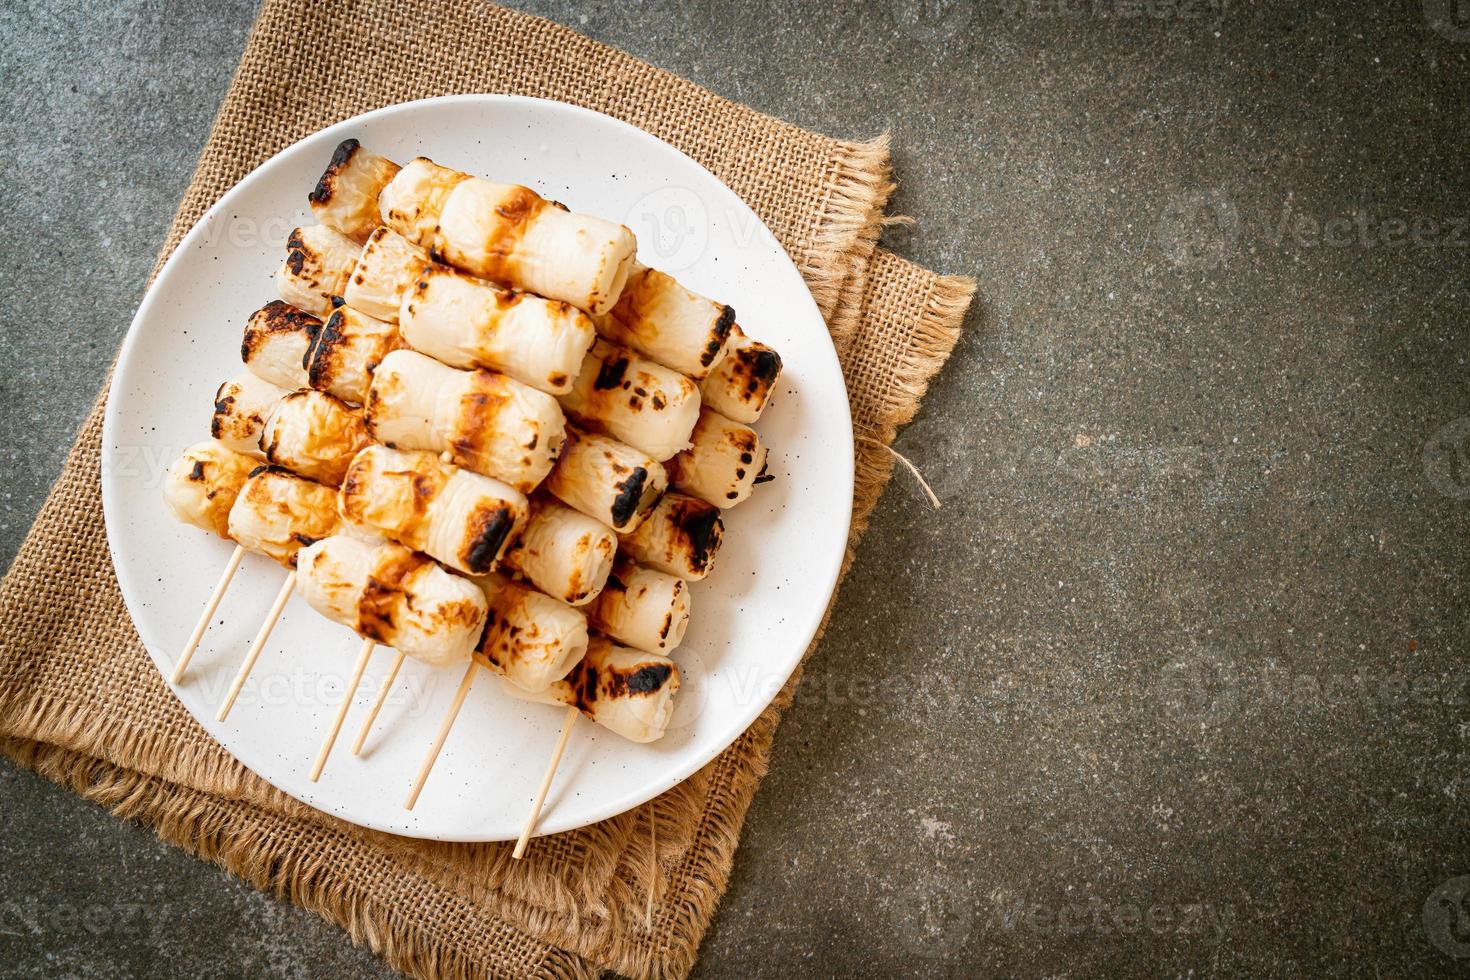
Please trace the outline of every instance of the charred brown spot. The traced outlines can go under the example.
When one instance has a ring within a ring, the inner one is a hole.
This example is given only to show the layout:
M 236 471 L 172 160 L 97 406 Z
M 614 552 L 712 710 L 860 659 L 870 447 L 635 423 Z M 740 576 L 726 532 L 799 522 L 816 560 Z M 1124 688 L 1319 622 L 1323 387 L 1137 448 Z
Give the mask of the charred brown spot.
M 406 550 L 380 563 L 369 577 L 358 607 L 358 632 L 380 641 L 387 641 L 393 636 L 403 606 L 408 600 L 405 584 L 408 578 L 430 561 Z
M 488 279 L 504 282 L 512 278 L 514 254 L 534 219 L 548 206 L 548 202 L 528 188 L 517 186 L 495 206 L 494 213 L 498 219 L 488 231 L 482 244 L 484 258 L 482 267 L 476 271 Z
M 202 482 L 205 477 L 205 466 L 204 461 L 196 460 L 189 474 L 188 479 L 197 482 Z
M 565 373 L 561 372 L 554 372 L 549 376 L 548 381 L 553 387 L 561 387 L 565 385 L 569 379 Z
M 465 556 L 466 565 L 472 572 L 481 573 L 490 571 L 494 566 L 502 547 L 515 525 L 515 518 L 510 508 L 501 506 L 487 513 L 482 511 L 476 515 L 476 523 Z
M 666 406 L 667 402 L 663 397 L 661 393 L 656 393 L 652 399 L 653 408 L 658 411 L 662 411 Z
M 648 479 L 648 472 L 644 467 L 640 466 L 633 469 L 629 476 L 615 485 L 617 493 L 610 508 L 613 527 L 620 527 L 626 524 L 638 511 Z
M 343 141 L 337 146 L 327 167 L 321 176 L 316 186 L 308 196 L 309 201 L 314 204 L 324 204 L 329 203 L 334 194 L 337 177 L 348 165 L 360 147 L 359 141 L 350 138 Z

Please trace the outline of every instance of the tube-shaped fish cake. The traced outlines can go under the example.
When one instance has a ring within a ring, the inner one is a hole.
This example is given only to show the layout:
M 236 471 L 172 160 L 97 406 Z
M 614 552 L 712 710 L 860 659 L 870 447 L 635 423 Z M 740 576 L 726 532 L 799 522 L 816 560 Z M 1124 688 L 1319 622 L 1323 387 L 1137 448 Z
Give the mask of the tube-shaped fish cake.
M 344 519 L 373 528 L 404 545 L 422 552 L 467 575 L 491 572 L 508 544 L 524 529 L 529 509 L 525 496 L 500 481 L 445 464 L 430 452 L 405 452 L 381 445 L 370 445 L 354 458 L 341 487 L 340 508 Z
M 413 244 L 428 250 L 437 246 L 440 217 L 449 193 L 461 182 L 468 179 L 469 175 L 439 165 L 425 157 L 417 157 L 402 167 L 380 194 L 378 203 L 382 223 Z
M 647 520 L 634 532 L 620 536 L 620 549 L 638 562 L 690 581 L 702 580 L 710 571 L 723 539 L 724 531 L 718 508 L 703 501 L 680 493 L 670 492 L 664 496 Z
M 332 228 L 321 224 L 296 228 L 288 239 L 286 257 L 276 276 L 278 294 L 286 303 L 317 316 L 327 316 L 331 310 L 331 297 L 342 295 L 362 249 L 362 245 Z
M 388 228 L 380 225 L 368 238 L 342 295 L 350 307 L 387 322 L 397 323 L 403 294 L 415 280 L 416 275 L 430 260 L 428 253 Z
M 308 387 L 308 375 L 305 365 L 306 357 L 322 326 L 320 318 L 276 299 L 253 313 L 247 322 L 241 345 L 241 357 L 247 368 L 259 377 L 288 390 Z
M 675 456 L 667 465 L 670 481 L 676 489 L 722 508 L 731 507 L 747 499 L 765 471 L 767 451 L 755 430 L 705 407 L 693 432 L 691 448 Z
M 337 506 L 337 493 L 330 488 L 273 466 L 260 466 L 247 479 L 230 510 L 228 522 L 229 536 L 248 550 L 263 554 L 289 568 L 294 567 L 300 549 L 337 532 L 341 524 Z
M 746 336 L 737 325 L 732 329 L 726 345 L 726 354 L 699 385 L 704 404 L 734 421 L 747 424 L 755 422 L 765 409 L 773 393 L 782 368 L 781 358 L 775 350 Z
M 360 404 L 365 401 L 373 372 L 388 354 L 401 346 L 397 328 L 392 324 L 373 317 L 344 305 L 339 305 L 322 325 L 306 358 L 308 382 L 311 388 L 326 392 L 346 401 Z
M 210 434 L 230 450 L 258 458 L 264 458 L 259 443 L 267 421 L 277 404 L 288 394 L 287 390 L 248 372 L 224 382 L 216 391 Z
M 331 227 L 357 242 L 363 242 L 379 224 L 378 195 L 400 170 L 396 163 L 362 148 L 357 140 L 349 138 L 338 145 L 326 169 L 308 198 L 311 209 L 318 222 Z
M 484 593 L 472 581 L 447 571 L 431 559 L 393 542 L 340 532 L 300 550 L 297 561 L 298 589 L 309 605 L 325 617 L 435 667 L 469 661 L 485 627 L 487 608 Z
M 621 533 L 633 530 L 647 517 L 669 485 L 665 467 L 643 452 L 608 436 L 583 431 L 570 426 L 557 463 L 546 481 L 546 488 L 565 503 Z
M 364 410 L 370 434 L 388 446 L 446 453 L 454 464 L 503 481 L 527 493 L 549 474 L 564 439 L 564 415 L 554 398 L 503 375 L 485 371 L 460 371 L 414 351 L 401 349 L 387 355 L 374 373 Z
M 655 361 L 697 381 L 705 377 L 724 355 L 726 341 L 735 321 L 734 309 L 692 292 L 665 273 L 636 264 L 616 304 L 607 315 L 596 320 L 599 334 L 616 343 L 635 349 Z
M 402 299 L 398 323 L 406 343 L 453 367 L 493 369 L 542 391 L 555 395 L 567 393 L 595 334 L 590 318 L 571 304 L 506 289 L 437 263 L 423 265 Z
M 565 677 L 586 653 L 589 641 L 586 618 L 582 612 L 521 582 L 514 581 L 502 575 L 493 575 L 474 579 L 482 588 L 490 611 L 479 650 L 503 676 L 522 689 L 538 691 Z
M 560 399 L 567 414 L 588 429 L 608 434 L 645 452 L 657 460 L 665 460 L 688 447 L 690 434 L 698 418 L 701 397 L 693 381 L 626 348 L 598 339 L 587 354 L 571 391 Z
M 450 171 L 422 157 L 407 164 L 382 192 L 380 208 L 384 223 L 434 255 L 472 275 L 574 305 L 593 314 L 605 313 L 617 300 L 635 261 L 636 241 L 630 229 L 590 215 L 571 213 L 523 186 L 499 183 Z
M 256 460 L 231 450 L 217 440 L 209 439 L 191 446 L 170 467 L 164 477 L 163 496 L 172 513 L 181 521 L 228 539 L 229 513 L 246 480 L 258 465 Z
M 594 599 L 602 588 L 612 567 L 617 547 L 617 537 L 610 528 L 544 494 L 538 494 L 530 500 L 530 517 L 523 532 L 506 552 L 504 566 L 520 572 L 545 594 L 574 606 L 582 605 Z
M 261 436 L 260 447 L 269 462 L 321 483 L 336 487 L 341 483 L 352 460 L 370 440 L 361 414 L 333 395 L 305 388 L 288 394 L 272 408 Z
M 526 691 L 503 677 L 502 682 L 505 692 L 517 698 L 544 703 L 574 706 L 598 724 L 632 741 L 646 743 L 662 738 L 674 711 L 673 698 L 680 685 L 679 672 L 672 660 L 659 654 L 639 651 L 617 646 L 605 637 L 593 635 L 586 654 L 564 679 L 539 692 Z
M 691 596 L 689 587 L 681 578 L 639 565 L 625 557 L 619 557 L 604 589 L 587 610 L 588 624 L 620 642 L 643 651 L 667 654 L 681 643 L 690 621 Z

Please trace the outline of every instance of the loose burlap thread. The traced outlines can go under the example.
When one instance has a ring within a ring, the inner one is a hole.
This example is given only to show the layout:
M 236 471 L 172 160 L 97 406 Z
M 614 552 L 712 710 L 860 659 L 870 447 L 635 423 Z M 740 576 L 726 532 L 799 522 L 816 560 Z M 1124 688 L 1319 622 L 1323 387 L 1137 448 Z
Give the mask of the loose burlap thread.
M 209 739 L 167 689 L 142 648 L 119 595 L 106 545 L 99 490 L 102 393 L 0 590 L 0 742 L 10 757 L 249 881 L 323 914 L 406 973 L 424 976 L 506 975 L 580 977 L 610 971 L 639 976 L 687 975 L 729 876 L 742 822 L 765 768 L 775 730 L 801 672 L 736 743 L 690 779 L 637 810 L 580 830 L 537 840 L 527 860 L 511 861 L 508 846 L 423 842 L 367 831 L 313 810 L 271 788 Z M 858 441 L 853 528 L 843 574 L 895 462 L 883 448 L 915 413 L 930 378 L 951 351 L 974 287 L 967 279 L 937 276 L 876 247 L 891 186 L 886 140 L 852 143 L 812 134 L 753 111 L 550 22 L 480 3 L 373 0 L 323 8 L 304 0 L 266 0 L 159 261 L 212 203 L 247 172 L 296 139 L 358 112 L 406 100 L 462 92 L 509 92 L 567 101 L 616 116 L 672 143 L 715 173 L 759 214 L 793 258 L 816 298 L 842 359 Z

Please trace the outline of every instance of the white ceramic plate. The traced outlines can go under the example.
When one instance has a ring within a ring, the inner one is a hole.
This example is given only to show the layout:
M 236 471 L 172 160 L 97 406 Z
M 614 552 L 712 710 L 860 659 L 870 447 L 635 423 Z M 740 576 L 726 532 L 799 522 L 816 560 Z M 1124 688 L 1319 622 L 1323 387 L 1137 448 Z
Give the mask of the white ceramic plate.
M 348 137 L 401 162 L 421 153 L 452 167 L 526 185 L 575 209 L 622 221 L 638 234 L 641 260 L 672 272 L 693 289 L 732 304 L 745 331 L 779 349 L 786 365 L 777 396 L 758 426 L 770 447 L 774 480 L 725 516 L 727 535 L 713 576 L 693 586 L 693 623 L 675 657 L 684 679 L 670 731 L 654 745 L 634 745 L 584 720 L 576 727 L 547 802 L 539 832 L 562 832 L 626 811 L 687 778 L 745 730 L 785 682 L 814 634 L 836 583 L 849 523 L 853 479 L 851 427 L 844 381 L 823 321 L 793 263 L 754 213 L 709 172 L 665 143 L 617 120 L 563 104 L 515 97 L 482 95 L 441 98 L 386 108 L 338 124 L 288 148 L 242 180 L 186 236 L 145 298 L 122 347 L 104 419 L 102 488 L 109 540 L 122 593 L 144 644 L 166 678 L 232 547 L 172 518 L 160 498 L 161 475 L 180 451 L 207 435 L 213 393 L 220 381 L 241 371 L 238 345 L 247 315 L 276 295 L 272 278 L 291 228 L 311 221 L 305 199 L 338 142 Z M 230 717 L 217 724 L 214 713 L 286 572 L 261 556 L 247 556 L 177 694 L 201 725 L 240 761 L 274 785 L 314 807 L 367 827 L 416 837 L 468 841 L 516 838 L 563 720 L 563 709 L 512 700 L 482 671 L 413 812 L 401 804 L 462 673 L 407 661 L 361 757 L 350 755 L 350 743 L 393 658 L 378 648 L 323 778 L 313 785 L 307 775 L 361 643 L 293 597 Z

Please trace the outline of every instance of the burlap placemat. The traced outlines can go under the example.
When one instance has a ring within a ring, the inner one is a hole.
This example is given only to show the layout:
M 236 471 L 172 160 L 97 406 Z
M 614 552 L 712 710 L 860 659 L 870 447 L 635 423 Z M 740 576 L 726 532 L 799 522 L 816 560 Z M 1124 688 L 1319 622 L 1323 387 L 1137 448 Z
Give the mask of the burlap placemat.
M 538 840 L 527 861 L 510 861 L 508 846 L 425 843 L 366 831 L 309 809 L 269 787 L 214 744 L 173 698 L 143 651 L 121 601 L 107 549 L 99 495 L 101 395 L 0 591 L 0 737 L 9 756 L 130 818 L 146 821 L 164 838 L 327 916 L 406 972 L 428 976 L 514 975 L 585 976 L 608 970 L 633 975 L 686 975 L 727 881 L 744 816 L 765 767 L 774 730 L 797 679 L 741 738 L 708 767 L 649 805 L 583 830 Z M 886 445 L 916 410 L 925 386 L 951 349 L 974 287 L 967 280 L 938 276 L 875 248 L 889 185 L 886 145 L 837 141 L 770 119 L 546 21 L 478 3 L 436 4 L 380 0 L 323 9 L 301 0 L 268 0 L 260 16 L 162 255 L 230 185 L 285 145 L 341 118 L 394 102 L 456 92 L 501 91 L 559 99 L 615 115 L 669 141 L 714 171 L 766 221 L 806 277 L 842 354 L 859 445 L 852 545 L 893 469 Z

